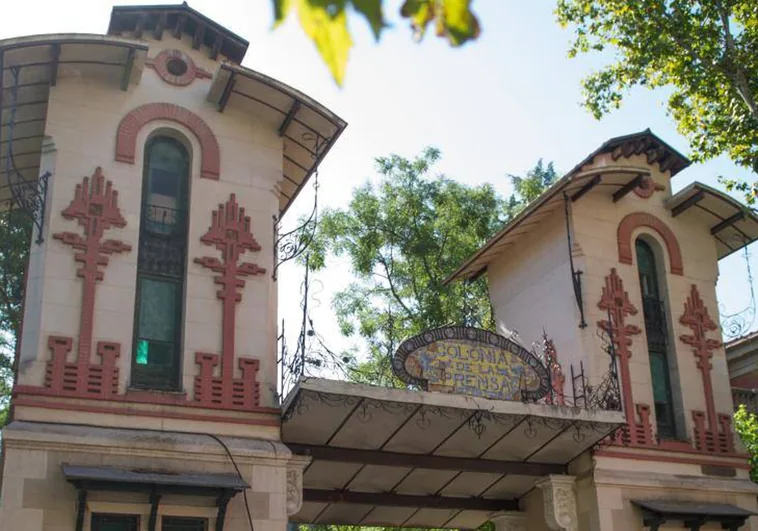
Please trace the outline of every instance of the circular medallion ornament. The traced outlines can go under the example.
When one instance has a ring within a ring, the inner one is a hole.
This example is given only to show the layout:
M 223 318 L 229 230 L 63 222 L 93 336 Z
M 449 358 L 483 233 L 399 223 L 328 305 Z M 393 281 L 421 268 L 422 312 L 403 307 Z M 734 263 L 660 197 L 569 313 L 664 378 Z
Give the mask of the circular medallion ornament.
M 393 357 L 392 364 L 394 374 L 408 384 L 418 386 L 425 390 L 452 393 L 503 400 L 518 400 L 535 401 L 547 395 L 550 385 L 547 367 L 535 355 L 513 340 L 482 329 L 458 326 L 450 326 L 427 331 L 404 341 Z
M 162 79 L 168 83 L 177 86 L 186 86 L 190 84 L 198 77 L 199 70 L 188 55 L 178 50 L 162 50 L 152 61 L 151 65 Z

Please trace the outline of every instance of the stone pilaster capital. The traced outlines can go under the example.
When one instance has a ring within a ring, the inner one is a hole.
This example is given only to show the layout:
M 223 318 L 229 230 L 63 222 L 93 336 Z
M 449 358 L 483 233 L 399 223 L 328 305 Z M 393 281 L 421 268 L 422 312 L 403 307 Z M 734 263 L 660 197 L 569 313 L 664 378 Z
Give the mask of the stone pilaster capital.
M 575 487 L 576 478 L 572 476 L 552 475 L 537 482 L 536 486 L 540 488 L 543 495 L 545 520 L 551 530 L 558 531 L 577 531 L 578 529 Z

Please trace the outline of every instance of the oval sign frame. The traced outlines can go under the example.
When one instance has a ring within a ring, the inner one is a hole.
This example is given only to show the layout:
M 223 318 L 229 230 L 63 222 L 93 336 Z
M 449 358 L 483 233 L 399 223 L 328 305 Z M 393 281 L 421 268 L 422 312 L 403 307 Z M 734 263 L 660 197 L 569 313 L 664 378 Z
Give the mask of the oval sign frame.
M 406 367 L 406 362 L 411 354 L 426 346 L 439 342 L 461 340 L 498 348 L 516 356 L 524 362 L 526 366 L 533 370 L 539 381 L 538 389 L 521 390 L 521 401 L 536 401 L 546 396 L 550 389 L 550 378 L 548 370 L 542 362 L 531 352 L 519 344 L 507 338 L 487 330 L 472 327 L 458 326 L 448 326 L 426 331 L 418 335 L 405 340 L 393 355 L 392 362 L 393 373 L 401 380 L 410 385 L 417 385 L 426 391 L 429 387 L 429 380 L 425 378 L 420 378 L 409 373 Z M 498 398 L 484 397 L 498 400 Z

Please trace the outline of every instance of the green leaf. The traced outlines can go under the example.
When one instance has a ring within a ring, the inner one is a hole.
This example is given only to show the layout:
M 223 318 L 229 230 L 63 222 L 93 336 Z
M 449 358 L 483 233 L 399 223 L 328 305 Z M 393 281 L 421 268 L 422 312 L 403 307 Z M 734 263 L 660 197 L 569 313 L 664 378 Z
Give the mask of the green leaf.
M 411 24 L 418 39 L 423 37 L 430 22 L 435 21 L 437 36 L 446 38 L 452 46 L 459 46 L 470 40 L 477 38 L 480 32 L 480 28 L 478 20 L 471 10 L 471 0 L 406 0 L 401 8 L 401 16 L 411 19 Z
M 273 4 L 274 18 L 274 28 L 278 27 L 287 17 L 292 6 L 291 0 L 272 0 Z
M 319 53 L 329 69 L 336 83 L 342 87 L 345 74 L 349 51 L 352 46 L 352 40 L 347 25 L 347 17 L 345 7 L 345 0 L 298 0 L 298 12 L 301 25 L 306 33 L 315 44 Z
M 471 0 L 443 0 L 441 18 L 444 30 L 439 36 L 446 36 L 453 46 L 459 46 L 470 40 L 475 39 L 479 36 L 480 30 L 478 19 L 475 17 L 470 8 Z
M 402 16 L 411 20 L 411 25 L 418 40 L 422 39 L 428 25 L 435 17 L 435 0 L 406 0 L 402 6 L 400 12 Z
M 361 14 L 368 20 L 375 38 L 378 42 L 381 32 L 387 25 L 384 18 L 382 7 L 382 0 L 351 0 L 354 9 Z

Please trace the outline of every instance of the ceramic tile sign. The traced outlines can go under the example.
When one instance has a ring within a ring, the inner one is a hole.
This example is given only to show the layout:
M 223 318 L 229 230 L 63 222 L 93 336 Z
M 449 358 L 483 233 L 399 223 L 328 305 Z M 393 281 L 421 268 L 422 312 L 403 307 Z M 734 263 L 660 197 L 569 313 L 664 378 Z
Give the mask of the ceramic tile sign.
M 548 394 L 549 384 L 548 371 L 540 359 L 515 341 L 482 329 L 458 326 L 450 326 L 427 331 L 404 341 L 393 357 L 393 371 L 397 377 L 408 384 L 425 390 L 512 401 L 536 401 Z

